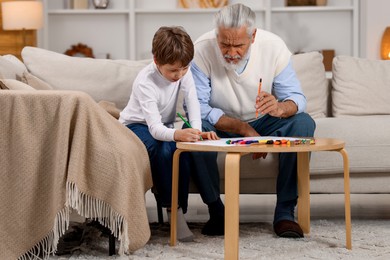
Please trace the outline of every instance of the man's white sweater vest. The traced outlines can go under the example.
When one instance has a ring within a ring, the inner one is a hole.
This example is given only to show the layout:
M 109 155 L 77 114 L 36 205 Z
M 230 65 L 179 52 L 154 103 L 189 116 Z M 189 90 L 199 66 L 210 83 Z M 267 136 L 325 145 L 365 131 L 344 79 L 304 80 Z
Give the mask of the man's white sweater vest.
M 194 61 L 199 68 L 207 75 L 211 82 L 211 95 L 210 106 L 222 109 L 227 116 L 238 118 L 244 121 L 251 121 L 255 119 L 255 102 L 260 78 L 262 78 L 262 90 L 271 93 L 273 80 L 288 64 L 291 54 L 284 42 L 276 35 L 267 31 L 257 29 L 255 40 L 250 49 L 250 54 L 248 63 L 244 71 L 239 75 L 233 70 L 227 70 L 221 63 L 218 55 L 222 55 L 218 47 L 216 37 L 215 31 L 211 31 L 203 35 L 195 43 L 195 54 Z

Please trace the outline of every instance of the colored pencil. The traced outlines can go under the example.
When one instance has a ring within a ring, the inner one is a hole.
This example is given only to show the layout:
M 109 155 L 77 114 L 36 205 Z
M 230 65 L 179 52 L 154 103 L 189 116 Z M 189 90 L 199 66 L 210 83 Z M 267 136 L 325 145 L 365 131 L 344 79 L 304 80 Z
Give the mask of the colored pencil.
M 259 95 L 261 91 L 262 83 L 262 78 L 260 78 L 258 88 L 258 93 L 257 94 Z M 258 116 L 258 112 L 256 109 L 256 119 Z
M 182 120 L 189 128 L 193 128 L 192 127 L 189 122 L 185 119 L 184 118 L 179 112 L 177 114 Z M 203 140 L 202 136 L 200 136 L 200 140 Z

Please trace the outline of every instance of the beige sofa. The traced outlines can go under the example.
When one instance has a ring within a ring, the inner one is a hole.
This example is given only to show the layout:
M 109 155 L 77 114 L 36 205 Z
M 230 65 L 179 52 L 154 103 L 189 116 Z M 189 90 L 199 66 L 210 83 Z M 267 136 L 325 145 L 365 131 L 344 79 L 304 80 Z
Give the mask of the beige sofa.
M 149 163 L 149 158 L 144 146 L 137 136 L 111 116 L 103 109 L 86 93 L 79 91 L 36 90 L 21 81 L 22 79 L 40 89 L 50 88 L 48 84 L 27 73 L 24 64 L 14 57 L 9 55 L 0 57 L 0 144 L 2 155 L 0 159 L 0 259 L 45 259 L 56 251 L 59 239 L 68 228 L 72 212 L 76 212 L 85 217 L 97 220 L 117 238 L 119 243 L 118 253 L 132 252 L 144 246 L 150 238 L 150 229 L 145 202 L 145 193 L 153 186 Z M 110 255 L 115 251 L 115 245 L 110 243 Z M 110 242 L 116 241 L 110 236 Z
M 293 55 L 293 63 L 308 101 L 307 111 L 315 120 L 317 127 L 314 136 L 334 138 L 345 140 L 350 162 L 351 184 L 351 193 L 390 193 L 390 160 L 386 159 L 390 152 L 390 61 L 373 61 L 344 56 L 335 57 L 333 64 L 333 79 L 326 79 L 321 53 L 315 52 Z M 106 104 L 115 104 L 117 109 L 122 109 L 126 104 L 131 91 L 132 82 L 139 70 L 151 60 L 136 61 L 118 60 L 102 60 L 72 57 L 36 48 L 26 47 L 21 54 L 25 62 L 18 64 L 20 77 L 29 85 L 38 88 L 52 88 L 58 90 L 78 90 L 86 92 L 98 102 L 104 100 Z M 325 152 L 316 152 L 310 157 L 311 193 L 343 193 L 342 171 L 342 158 L 337 153 Z M 274 193 L 276 177 L 278 170 L 277 155 L 270 154 L 265 160 L 253 160 L 248 156 L 242 157 L 240 189 L 241 193 Z M 221 179 L 224 175 L 224 154 L 220 153 L 219 160 Z M 181 102 L 176 106 L 181 110 Z M 179 119 L 177 126 L 182 124 Z M 111 111 L 116 111 L 113 106 Z M 225 181 L 221 181 L 222 187 Z

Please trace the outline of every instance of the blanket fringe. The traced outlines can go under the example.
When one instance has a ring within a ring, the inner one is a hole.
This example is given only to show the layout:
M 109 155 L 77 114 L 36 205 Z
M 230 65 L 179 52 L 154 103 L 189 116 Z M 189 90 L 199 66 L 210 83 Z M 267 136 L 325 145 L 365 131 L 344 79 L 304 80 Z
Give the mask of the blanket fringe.
M 47 259 L 52 254 L 53 256 L 56 251 L 59 239 L 62 235 L 64 235 L 69 226 L 69 222 L 71 210 L 74 209 L 82 216 L 96 220 L 104 226 L 110 229 L 113 235 L 117 238 L 120 243 L 118 252 L 120 256 L 128 252 L 129 240 L 127 230 L 128 232 L 128 223 L 123 217 L 112 209 L 110 205 L 98 199 L 94 198 L 79 191 L 75 184 L 71 182 L 67 182 L 66 192 L 67 198 L 64 208 L 56 214 L 53 228 L 46 237 L 39 242 L 32 248 L 17 259 L 21 260 L 34 259 Z
M 59 239 L 62 235 L 64 235 L 69 226 L 69 220 L 71 208 L 66 207 L 59 211 L 56 215 L 54 222 L 54 228 L 50 231 L 48 235 L 39 242 L 32 248 L 24 254 L 17 259 L 23 260 L 30 259 L 46 259 L 50 254 L 54 254 L 56 252 Z
M 110 229 L 113 235 L 117 238 L 120 243 L 118 252 L 120 256 L 128 252 L 129 241 L 128 232 L 128 224 L 124 217 L 119 214 L 112 209 L 110 205 L 98 199 L 92 197 L 79 191 L 75 184 L 71 182 L 67 182 L 67 199 L 66 206 L 70 206 L 71 208 L 76 209 L 79 214 L 87 218 L 91 218 L 98 221 L 104 226 Z

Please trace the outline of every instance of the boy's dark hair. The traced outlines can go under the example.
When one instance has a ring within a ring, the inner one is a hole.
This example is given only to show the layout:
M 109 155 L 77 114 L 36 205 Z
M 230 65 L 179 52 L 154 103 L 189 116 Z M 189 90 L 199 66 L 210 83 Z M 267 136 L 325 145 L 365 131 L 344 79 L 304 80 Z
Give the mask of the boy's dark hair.
M 160 65 L 173 64 L 179 61 L 183 67 L 189 64 L 193 58 L 194 54 L 194 48 L 193 43 L 189 35 L 185 31 L 182 27 L 178 26 L 171 27 L 160 27 L 155 34 L 153 38 L 152 47 L 152 53 L 156 62 Z

